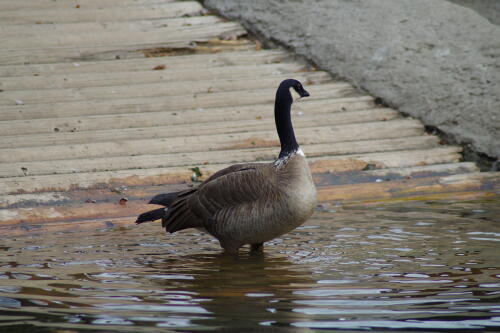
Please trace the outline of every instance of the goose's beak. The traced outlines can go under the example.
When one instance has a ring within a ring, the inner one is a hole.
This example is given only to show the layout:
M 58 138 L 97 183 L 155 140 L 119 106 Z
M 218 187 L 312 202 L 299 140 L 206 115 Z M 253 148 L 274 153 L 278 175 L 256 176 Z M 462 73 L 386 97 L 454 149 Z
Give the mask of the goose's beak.
M 304 90 L 300 93 L 300 97 L 302 98 L 304 97 L 308 97 L 310 96 L 309 92 L 308 92 L 305 90 Z

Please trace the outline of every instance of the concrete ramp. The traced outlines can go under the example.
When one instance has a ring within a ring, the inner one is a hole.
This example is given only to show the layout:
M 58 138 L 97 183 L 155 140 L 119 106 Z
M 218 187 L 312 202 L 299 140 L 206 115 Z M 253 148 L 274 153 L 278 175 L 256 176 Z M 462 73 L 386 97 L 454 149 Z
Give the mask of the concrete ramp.
M 421 123 L 377 103 L 376 99 L 363 93 L 283 51 L 264 49 L 249 37 L 241 26 L 210 14 L 195 1 L 121 0 L 96 1 L 4 0 L 0 2 L 0 33 L 2 40 L 0 57 L 0 230 L 13 234 L 36 231 L 132 225 L 136 214 L 149 208 L 145 203 L 154 194 L 194 185 L 219 169 L 238 162 L 273 161 L 279 150 L 273 115 L 274 94 L 280 80 L 295 77 L 303 82 L 312 97 L 294 103 L 293 120 L 299 142 L 309 159 L 318 187 L 320 201 L 334 200 L 343 203 L 376 200 L 486 195 L 498 191 L 499 173 L 480 173 L 473 163 L 461 162 L 461 147 L 441 145 L 439 138 L 426 133 Z

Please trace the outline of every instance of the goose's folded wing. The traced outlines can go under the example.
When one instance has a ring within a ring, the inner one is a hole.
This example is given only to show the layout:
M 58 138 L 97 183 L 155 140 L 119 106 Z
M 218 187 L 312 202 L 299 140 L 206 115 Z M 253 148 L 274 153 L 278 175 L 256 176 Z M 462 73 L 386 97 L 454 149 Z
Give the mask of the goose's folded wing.
M 188 205 L 195 215 L 206 221 L 214 218 L 219 211 L 231 209 L 242 205 L 270 200 L 277 194 L 276 180 L 276 176 L 272 169 L 272 166 L 263 164 L 248 165 L 219 176 L 203 184 L 198 189 L 188 200 Z
M 272 186 L 268 175 L 270 166 L 265 164 L 253 163 L 251 164 L 244 164 L 234 165 L 221 170 L 210 177 L 197 188 L 189 192 L 186 196 L 179 195 L 169 206 L 167 213 L 162 220 L 162 225 L 169 232 L 174 232 L 188 228 L 195 228 L 204 227 L 204 223 L 214 217 L 217 212 L 245 203 L 251 202 L 256 200 L 269 191 Z
M 188 195 L 193 192 L 197 190 L 195 189 L 187 189 L 182 191 L 159 194 L 153 197 L 149 202 L 149 204 L 156 204 L 161 205 L 167 207 L 169 207 L 177 198 Z

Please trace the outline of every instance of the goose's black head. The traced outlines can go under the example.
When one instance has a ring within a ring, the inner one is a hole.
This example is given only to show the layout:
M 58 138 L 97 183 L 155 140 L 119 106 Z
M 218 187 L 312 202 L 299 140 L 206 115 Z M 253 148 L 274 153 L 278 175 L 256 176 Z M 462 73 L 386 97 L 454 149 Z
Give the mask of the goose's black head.
M 290 88 L 294 88 L 293 89 L 301 98 L 310 96 L 310 94 L 304 89 L 302 85 L 298 80 L 292 79 L 287 79 L 283 81 L 282 81 L 278 89 L 278 91 L 289 91 L 291 94 Z

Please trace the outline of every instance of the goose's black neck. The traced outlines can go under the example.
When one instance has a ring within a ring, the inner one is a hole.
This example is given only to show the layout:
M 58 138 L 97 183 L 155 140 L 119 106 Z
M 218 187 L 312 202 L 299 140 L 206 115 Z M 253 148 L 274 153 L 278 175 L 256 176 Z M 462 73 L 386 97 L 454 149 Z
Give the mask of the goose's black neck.
M 296 140 L 291 119 L 291 107 L 293 100 L 288 87 L 281 85 L 276 92 L 275 107 L 275 119 L 277 131 L 281 145 L 281 149 L 278 159 L 286 158 L 286 157 L 298 151 L 299 146 Z

